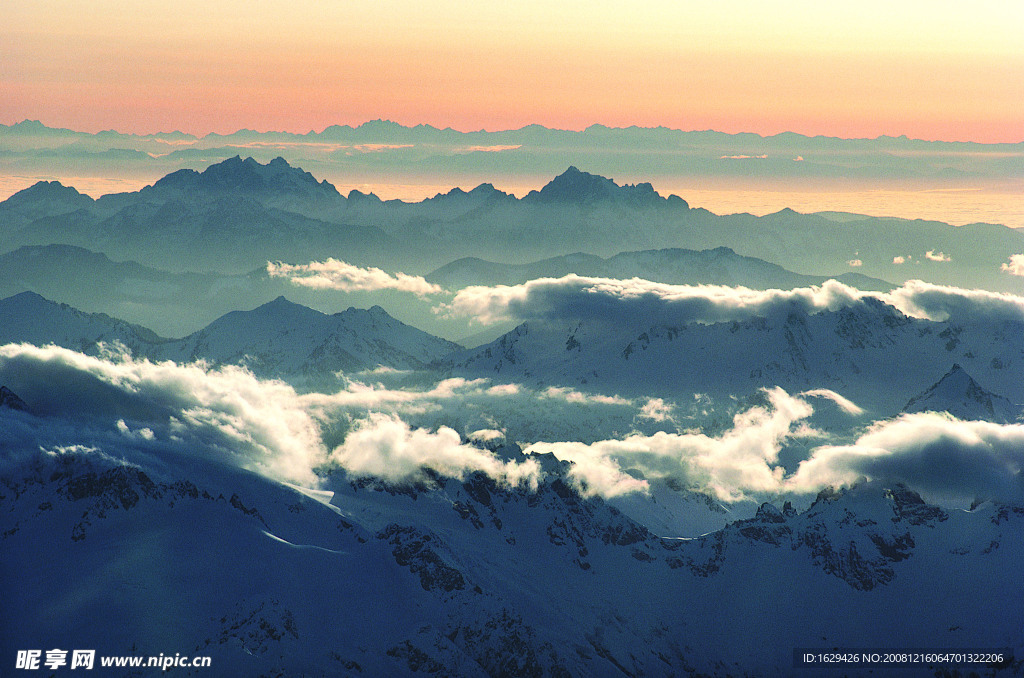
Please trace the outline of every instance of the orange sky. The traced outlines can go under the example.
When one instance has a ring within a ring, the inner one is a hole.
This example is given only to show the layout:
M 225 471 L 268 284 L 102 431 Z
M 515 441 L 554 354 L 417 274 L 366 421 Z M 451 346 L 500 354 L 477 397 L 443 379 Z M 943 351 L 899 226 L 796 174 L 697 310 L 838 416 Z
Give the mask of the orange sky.
M 495 4 L 464 0 L 424 1 L 251 3 L 241 0 L 180 0 L 175 3 L 111 0 L 6 0 L 0 35 L 0 122 L 10 124 L 27 118 L 84 131 L 107 129 L 142 133 L 176 129 L 201 134 L 240 129 L 304 131 L 380 118 L 466 130 L 515 128 L 531 123 L 577 130 L 594 123 L 773 134 L 783 131 L 850 137 L 905 134 L 915 138 L 993 142 L 1024 142 L 1024 3 L 986 0 L 958 4 L 944 0 L 863 0 L 854 6 L 796 0 L 651 1 L 634 6 L 605 0 Z

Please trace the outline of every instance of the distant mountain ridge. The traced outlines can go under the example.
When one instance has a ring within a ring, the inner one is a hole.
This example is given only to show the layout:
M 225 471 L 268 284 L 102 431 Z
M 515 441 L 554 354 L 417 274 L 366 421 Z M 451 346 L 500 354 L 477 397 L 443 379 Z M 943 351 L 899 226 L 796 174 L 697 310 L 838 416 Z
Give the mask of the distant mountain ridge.
M 743 286 L 755 289 L 789 289 L 820 284 L 831 278 L 862 290 L 888 291 L 895 285 L 856 273 L 847 272 L 832 276 L 813 276 L 794 273 L 782 267 L 754 257 L 739 256 L 728 247 L 697 251 L 678 248 L 625 252 L 606 258 L 581 252 L 525 264 L 504 264 L 473 258 L 459 259 L 424 276 L 427 280 L 454 290 L 471 285 L 514 285 L 540 278 L 559 278 L 569 274 L 620 279 L 637 278 L 670 284 Z
M 531 191 L 521 201 L 527 204 L 551 204 L 556 203 L 586 205 L 605 202 L 613 202 L 636 207 L 670 205 L 677 208 L 687 208 L 688 204 L 677 196 L 661 197 L 650 183 L 620 186 L 610 179 L 578 170 L 575 166 L 570 166 L 565 172 L 557 176 L 539 190 Z
M 470 191 L 454 190 L 414 204 L 352 191 L 345 198 L 332 186 L 278 157 L 266 164 L 236 156 L 200 171 L 181 170 L 138 192 L 109 195 L 95 201 L 51 185 L 31 187 L 0 204 L 0 234 L 9 251 L 25 245 L 69 244 L 101 252 L 114 259 L 161 262 L 161 267 L 174 271 L 197 270 L 235 274 L 253 270 L 270 260 L 299 263 L 331 256 L 356 264 L 423 274 L 465 256 L 517 265 L 576 252 L 607 258 L 623 252 L 668 249 L 708 250 L 726 246 L 740 256 L 755 257 L 806 275 L 838 274 L 843 270 L 897 283 L 914 278 L 936 283 L 1017 292 L 1020 282 L 1001 267 L 1024 250 L 1024 234 L 1002 226 L 978 224 L 959 227 L 937 222 L 874 218 L 834 219 L 787 209 L 761 217 L 745 214 L 721 216 L 689 207 L 684 199 L 660 196 L 649 184 L 623 185 L 573 166 L 520 200 L 485 183 Z
M 311 200 L 338 200 L 342 197 L 334 186 L 325 180 L 318 181 L 309 173 L 293 167 L 281 156 L 264 165 L 249 157 L 244 160 L 236 156 L 210 166 L 201 172 L 185 169 L 170 174 L 139 192 L 140 197 L 152 198 L 158 196 L 163 199 L 189 197 L 199 194 L 215 195 L 224 193 L 233 194 L 241 193 L 257 195 L 262 200 L 284 197 L 304 198 Z

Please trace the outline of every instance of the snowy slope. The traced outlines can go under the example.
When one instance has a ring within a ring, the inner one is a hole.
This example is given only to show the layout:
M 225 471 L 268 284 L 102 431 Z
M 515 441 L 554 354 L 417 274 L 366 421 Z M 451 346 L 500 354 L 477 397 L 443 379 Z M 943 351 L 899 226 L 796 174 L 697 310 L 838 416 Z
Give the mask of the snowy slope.
M 150 449 L 122 450 L 121 461 L 88 451 L 8 450 L 0 485 L 0 577 L 19 583 L 0 600 L 3 656 L 31 647 L 85 647 L 106 654 L 213 656 L 211 675 L 625 675 L 792 676 L 793 648 L 944 647 L 1024 648 L 1023 583 L 1008 574 L 1024 567 L 1024 507 L 987 503 L 967 512 L 930 507 L 905 488 L 864 485 L 842 493 L 824 493 L 805 511 L 764 505 L 756 516 L 694 540 L 659 537 L 597 499 L 581 499 L 555 473 L 534 490 L 510 490 L 476 475 L 461 481 L 436 477 L 415 487 L 396 487 L 334 475 L 326 480 L 326 492 L 304 492 L 231 468 Z M 845 667 L 842 675 L 868 675 Z
M 180 362 L 202 358 L 218 364 L 244 364 L 259 375 L 316 377 L 329 376 L 338 371 L 358 371 L 383 365 L 400 369 L 418 369 L 459 348 L 456 344 L 433 336 L 395 320 L 378 306 L 365 310 L 352 308 L 336 314 L 328 315 L 279 298 L 250 311 L 236 311 L 223 316 L 205 328 L 179 341 L 163 346 L 155 355 Z
M 460 348 L 457 344 L 440 339 L 394 319 L 378 306 L 365 310 L 352 308 L 330 316 L 280 298 L 252 310 L 228 313 L 198 332 L 181 339 L 162 339 L 145 328 L 99 314 L 84 313 L 67 305 L 54 303 L 27 291 L 0 301 L 0 344 L 24 342 L 39 345 L 53 344 L 88 353 L 96 353 L 100 342 L 125 345 L 136 357 L 183 362 L 205 360 L 212 363 L 244 365 L 258 374 L 307 382 L 321 378 L 333 382 L 335 372 L 372 369 L 380 365 L 401 369 L 419 369 Z
M 54 344 L 87 353 L 96 353 L 98 343 L 122 344 L 136 354 L 145 355 L 166 340 L 159 337 L 144 327 L 130 324 L 103 314 L 85 313 L 65 304 L 54 303 L 32 292 L 23 292 L 7 298 L 0 300 L 0 344 L 25 342 L 39 345 Z

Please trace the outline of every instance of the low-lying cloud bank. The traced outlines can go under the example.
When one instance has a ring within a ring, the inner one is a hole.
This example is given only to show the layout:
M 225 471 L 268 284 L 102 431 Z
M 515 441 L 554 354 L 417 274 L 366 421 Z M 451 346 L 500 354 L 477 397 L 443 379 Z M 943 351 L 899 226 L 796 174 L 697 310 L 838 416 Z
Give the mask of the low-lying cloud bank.
M 459 291 L 451 301 L 434 308 L 438 313 L 475 318 L 483 323 L 541 319 L 580 319 L 616 323 L 655 318 L 660 322 L 718 323 L 797 312 L 808 314 L 858 307 L 872 300 L 883 303 L 911 317 L 936 321 L 955 319 L 1009 320 L 1024 321 L 1024 297 L 1008 294 L 938 285 L 912 279 L 890 293 L 862 291 L 831 279 L 822 285 L 788 290 L 763 290 L 713 285 L 670 285 L 639 279 L 620 280 L 569 275 L 561 278 L 543 278 L 512 286 L 472 286 Z
M 919 413 L 873 423 L 859 435 L 837 440 L 809 425 L 814 400 L 828 399 L 853 418 L 862 412 L 856 404 L 829 390 L 817 389 L 792 395 L 779 388 L 764 390 L 762 403 L 738 412 L 724 432 L 714 436 L 675 428 L 642 433 L 633 427 L 597 440 L 534 437 L 521 457 L 510 452 L 504 458 L 487 448 L 507 435 L 499 404 L 527 418 L 520 408 L 556 409 L 559 416 L 579 416 L 578 431 L 590 430 L 612 412 L 621 414 L 620 424 L 672 423 L 676 405 L 659 400 L 635 401 L 562 389 L 532 391 L 513 384 L 492 385 L 488 380 L 449 379 L 417 391 L 354 384 L 335 394 L 298 394 L 284 382 L 258 379 L 242 368 L 139 360 L 117 353 L 89 356 L 63 348 L 12 344 L 0 347 L 0 380 L 29 402 L 33 414 L 0 408 L 0 448 L 6 451 L 83 450 L 109 458 L 158 459 L 163 452 L 200 457 L 249 469 L 285 481 L 314 487 L 331 468 L 398 483 L 422 479 L 424 467 L 453 478 L 481 471 L 502 484 L 535 487 L 543 478 L 540 464 L 531 455 L 548 452 L 570 463 L 569 478 L 584 494 L 609 498 L 647 490 L 650 482 L 661 477 L 729 501 L 752 496 L 816 493 L 825 487 L 849 484 L 864 478 L 907 485 L 931 499 L 967 504 L 977 498 L 1018 499 L 1023 498 L 1024 425 L 957 420 L 945 414 Z M 816 444 L 790 474 L 779 460 L 789 445 L 803 449 Z M 477 420 L 458 417 L 474 408 L 487 415 Z M 462 432 L 444 422 L 463 421 Z
M 490 452 L 462 442 L 459 433 L 448 427 L 441 427 L 436 431 L 413 429 L 395 414 L 373 413 L 368 418 L 358 421 L 346 437 L 343 443 L 330 452 L 329 461 L 345 469 L 352 475 L 375 477 L 394 482 L 401 482 L 419 478 L 426 467 L 448 477 L 463 478 L 468 472 L 479 471 L 499 481 L 513 486 L 526 485 L 535 489 L 540 481 L 540 467 L 535 459 L 501 461 Z
M 647 491 L 649 479 L 672 478 L 693 489 L 709 492 L 726 501 L 743 498 L 747 493 L 775 493 L 782 487 L 784 469 L 778 464 L 781 447 L 790 439 L 814 436 L 816 432 L 798 424 L 813 413 L 812 407 L 802 398 L 790 396 L 779 387 L 766 391 L 769 405 L 754 407 L 735 415 L 732 428 L 716 438 L 700 433 L 676 433 L 658 432 L 650 436 L 631 435 L 622 439 L 599 441 L 589 445 L 576 442 L 535 443 L 524 450 L 527 454 L 551 453 L 561 460 L 572 462 L 570 477 L 583 494 L 613 497 L 632 492 Z
M 280 262 L 268 262 L 266 268 L 268 276 L 288 279 L 292 284 L 317 289 L 328 289 L 346 292 L 390 290 L 409 292 L 418 296 L 438 294 L 444 291 L 440 286 L 430 283 L 420 276 L 415 276 L 400 272 L 392 274 L 375 267 L 363 268 L 332 258 L 322 262 L 311 262 L 307 264 L 288 264 Z
M 944 413 L 905 414 L 895 419 L 876 422 L 849 444 L 816 446 L 792 475 L 786 475 L 778 457 L 785 443 L 822 435 L 799 422 L 812 414 L 811 406 L 802 398 L 790 396 L 780 389 L 769 390 L 770 407 L 755 407 L 736 415 L 732 428 L 716 438 L 697 433 L 637 435 L 585 445 L 577 442 L 537 443 L 524 450 L 528 453 L 553 453 L 558 459 L 572 463 L 570 476 L 583 494 L 613 497 L 632 492 L 647 492 L 650 480 L 670 478 L 686 487 L 711 494 L 726 502 L 755 495 L 814 494 L 826 487 L 837 487 L 867 480 L 908 485 L 931 500 L 964 505 L 980 499 L 1018 500 L 1024 496 L 1024 424 L 1004 425 L 981 421 L 962 421 Z
M 71 421 L 76 425 L 62 430 L 63 435 L 86 437 L 116 429 L 126 441 L 151 443 L 229 463 L 284 480 L 305 484 L 316 484 L 313 468 L 322 463 L 326 456 L 317 425 L 291 387 L 282 382 L 260 380 L 242 368 L 229 366 L 215 369 L 201 363 L 182 365 L 170 362 L 154 363 L 120 354 L 89 356 L 59 347 L 15 344 L 0 346 L 0 381 L 22 396 L 40 416 L 39 426 L 45 428 Z M 65 444 L 93 444 L 88 440 L 70 439 Z M 100 445 L 110 441 L 100 435 Z
M 904 414 L 898 419 L 875 423 L 852 444 L 817 448 L 812 455 L 784 485 L 797 491 L 812 492 L 824 486 L 850 484 L 863 477 L 887 483 L 903 482 L 932 499 L 965 502 L 975 499 L 1018 498 L 1024 493 L 1021 471 L 1024 460 L 1024 424 L 1003 425 L 980 421 L 961 421 L 943 413 Z
M 426 467 L 447 476 L 460 477 L 477 470 L 503 483 L 535 485 L 539 479 L 536 459 L 500 460 L 492 451 L 463 443 L 459 433 L 449 427 L 413 428 L 389 408 L 415 414 L 441 408 L 438 403 L 513 397 L 519 390 L 513 385 L 491 386 L 484 380 L 450 379 L 420 391 L 377 388 L 355 383 L 335 394 L 299 394 L 283 381 L 259 379 L 244 368 L 229 366 L 214 368 L 204 363 L 153 362 L 110 350 L 96 357 L 59 347 L 10 344 L 0 347 L 0 381 L 29 401 L 33 416 L 0 408 L 0 449 L 89 449 L 113 457 L 166 451 L 238 466 L 287 482 L 316 487 L 323 473 L 339 467 L 356 476 L 373 476 L 396 482 L 416 480 Z M 327 442 L 338 428 L 344 433 L 341 442 Z

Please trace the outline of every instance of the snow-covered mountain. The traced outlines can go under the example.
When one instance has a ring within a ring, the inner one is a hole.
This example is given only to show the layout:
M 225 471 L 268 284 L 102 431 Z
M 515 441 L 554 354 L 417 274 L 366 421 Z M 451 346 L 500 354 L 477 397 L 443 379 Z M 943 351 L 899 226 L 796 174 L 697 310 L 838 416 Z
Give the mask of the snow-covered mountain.
M 912 318 L 878 300 L 867 299 L 859 306 L 811 314 L 800 310 L 731 322 L 703 323 L 672 320 L 670 316 L 644 316 L 627 323 L 597 320 L 530 320 L 489 344 L 455 354 L 446 361 L 451 373 L 468 376 L 487 376 L 539 386 L 571 386 L 597 392 L 627 395 L 654 395 L 685 399 L 701 393 L 721 399 L 752 394 L 761 387 L 780 386 L 791 392 L 821 388 L 835 390 L 881 417 L 898 412 L 910 399 L 932 385 L 937 366 L 958 362 L 1012 400 L 1024 400 L 1024 361 L 1020 361 L 1019 337 L 1024 335 L 1024 321 L 1007 319 L 998 322 L 965 325 Z
M 336 371 L 358 371 L 384 366 L 399 369 L 420 369 L 461 348 L 456 344 L 431 335 L 392 318 L 379 305 L 366 310 L 352 308 L 330 315 L 279 298 L 250 311 L 232 311 L 199 331 L 180 339 L 163 339 L 147 329 L 100 314 L 82 312 L 67 305 L 52 302 L 27 291 L 0 301 L 0 344 L 25 342 L 41 346 L 52 344 L 91 354 L 98 352 L 100 343 L 125 346 L 136 357 L 183 362 L 202 360 L 215 364 L 244 365 L 260 376 L 283 378 L 309 385 L 324 380 L 334 385 Z
M 0 601 L 3 657 L 29 647 L 95 648 L 98 655 L 156 656 L 161 653 L 211 657 L 210 675 L 436 675 L 441 676 L 594 675 L 793 676 L 795 648 L 1004 648 L 1024 652 L 1024 584 L 1010 574 L 1024 566 L 1024 506 L 985 503 L 968 512 L 941 510 L 900 486 L 863 485 L 841 493 L 823 493 L 805 510 L 766 504 L 752 517 L 693 540 L 655 534 L 597 499 L 581 499 L 552 469 L 536 490 L 506 488 L 478 475 L 460 481 L 433 476 L 416 486 L 391 486 L 334 474 L 319 491 L 299 490 L 231 467 L 129 447 L 118 461 L 89 450 L 20 450 L 6 462 L 0 482 L 0 537 L 5 553 L 0 572 L 11 586 Z M 1019 676 L 1020 662 L 1006 660 L 1002 666 L 952 667 Z M 816 668 L 818 675 L 869 675 L 862 667 Z M 884 673 L 921 676 L 921 665 Z
M 220 364 L 243 364 L 259 375 L 298 377 L 314 380 L 329 377 L 339 371 L 358 371 L 382 365 L 399 369 L 419 369 L 460 348 L 457 344 L 435 337 L 394 319 L 377 305 L 367 310 L 350 308 L 342 312 L 328 315 L 279 298 L 250 311 L 237 311 L 226 314 L 203 329 L 178 341 L 163 346 L 153 355 L 185 363 L 201 358 Z
M 990 392 L 981 387 L 959 364 L 954 364 L 950 370 L 937 382 L 925 391 L 910 399 L 902 410 L 909 413 L 929 411 L 946 412 L 960 419 L 967 420 L 981 420 L 1002 423 L 1008 423 L 1016 421 L 1022 413 L 1022 407 L 1014 404 L 1006 398 Z
M 24 342 L 39 345 L 53 344 L 85 353 L 96 353 L 99 343 L 123 345 L 137 355 L 146 355 L 165 340 L 146 328 L 128 323 L 101 313 L 85 313 L 65 304 L 54 303 L 33 292 L 25 292 L 0 300 L 0 344 Z

